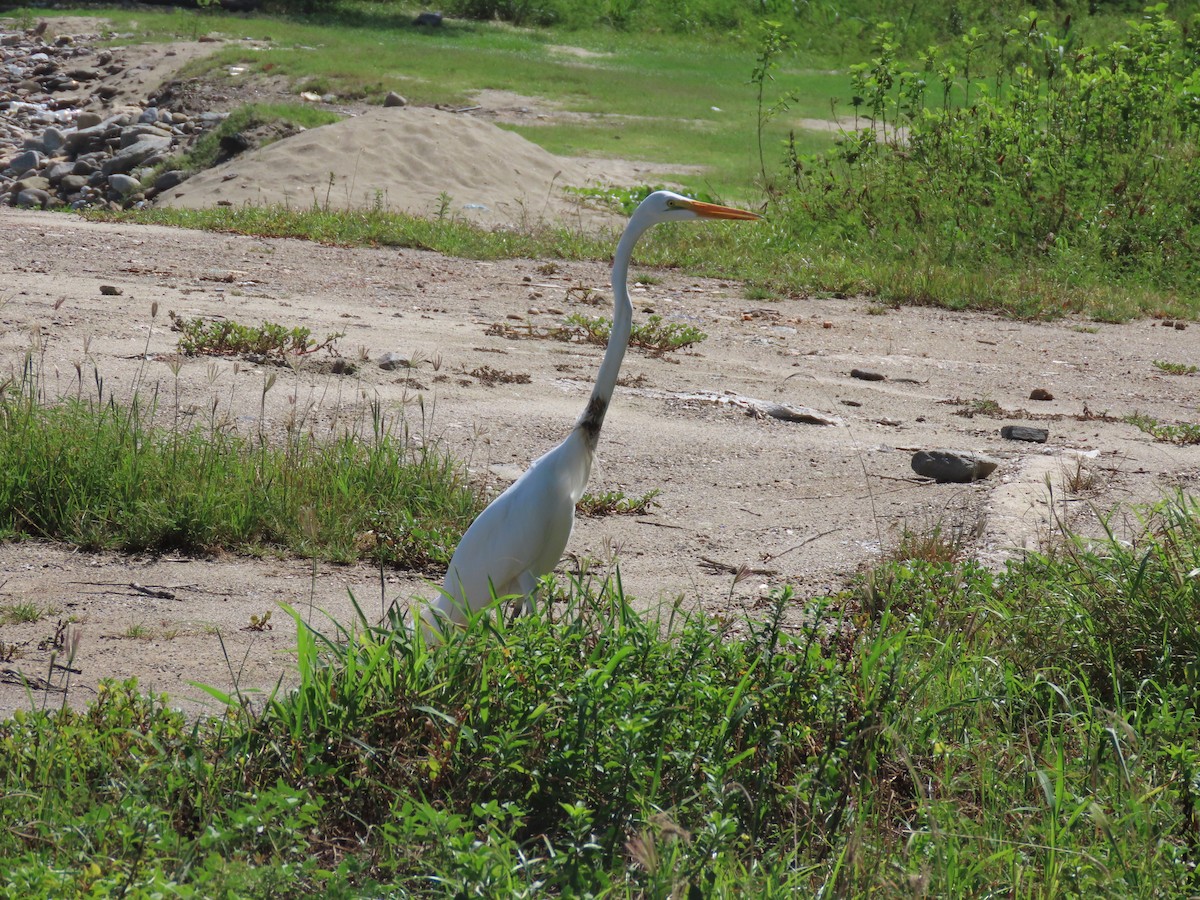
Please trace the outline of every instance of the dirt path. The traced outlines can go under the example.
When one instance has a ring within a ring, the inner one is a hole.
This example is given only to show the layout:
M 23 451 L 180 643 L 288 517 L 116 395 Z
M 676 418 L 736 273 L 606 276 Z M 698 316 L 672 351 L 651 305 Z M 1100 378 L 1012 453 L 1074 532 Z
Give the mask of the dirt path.
M 874 313 L 863 299 L 747 301 L 738 285 L 657 271 L 653 284 L 635 288 L 637 315 L 692 322 L 711 335 L 695 350 L 658 358 L 631 351 L 601 442 L 592 490 L 662 491 L 651 514 L 580 520 L 563 570 L 587 560 L 596 572 L 619 560 L 626 589 L 643 609 L 676 601 L 705 611 L 755 614 L 769 589 L 793 584 L 802 598 L 837 590 L 896 541 L 901 529 L 941 525 L 979 534 L 974 546 L 989 562 L 1044 539 L 1050 530 L 1045 479 L 1055 480 L 1059 515 L 1147 500 L 1200 477 L 1199 452 L 1155 442 L 1118 418 L 1136 411 L 1167 421 L 1196 420 L 1196 378 L 1163 375 L 1153 360 L 1196 360 L 1198 328 L 1179 330 L 1148 321 L 1122 326 L 1038 325 L 917 308 Z M 363 415 L 369 397 L 500 487 L 565 434 L 585 401 L 602 348 L 487 334 L 490 326 L 556 325 L 568 312 L 607 313 L 607 267 L 593 263 L 475 262 L 408 250 L 353 250 L 142 226 L 91 224 L 63 214 L 0 210 L 6 304 L 0 312 L 0 376 L 18 375 L 37 334 L 43 350 L 35 355 L 50 394 L 73 394 L 78 362 L 91 391 L 93 365 L 115 396 L 128 397 L 137 379 L 185 412 L 213 406 L 243 429 L 278 432 L 298 409 L 320 434 L 334 432 Z M 205 696 L 189 682 L 267 690 L 291 671 L 292 627 L 276 604 L 313 605 L 348 622 L 350 590 L 373 612 L 382 603 L 378 574 L 365 567 L 316 567 L 297 561 L 123 557 L 32 543 L 0 546 L 0 608 L 30 602 L 48 611 L 37 623 L 0 625 L 0 642 L 17 650 L 0 668 L 0 714 L 31 701 L 10 673 L 19 670 L 61 685 L 65 674 L 48 669 L 58 620 L 80 634 L 70 701 L 85 702 L 100 676 L 134 676 L 189 708 Z M 367 363 L 353 376 L 281 372 L 259 423 L 263 368 L 221 360 L 187 360 L 176 379 L 169 367 L 177 336 L 167 329 L 166 311 L 307 326 L 317 335 L 345 330 L 339 345 L 349 358 L 397 350 L 418 364 L 400 375 Z M 982 450 L 1003 460 L 992 478 L 974 485 L 934 485 L 912 476 L 911 451 L 929 446 Z M 724 394 L 811 407 L 844 423 L 825 427 L 751 416 Z M 1006 442 L 997 432 L 1027 410 L 1051 431 L 1047 445 Z M 404 603 L 431 588 L 422 576 L 393 571 L 381 593 Z M 1062 483 L 1082 466 L 1093 480 L 1088 492 L 1072 495 Z M 529 384 L 487 384 L 481 368 L 530 377 Z M 998 418 L 960 414 L 985 399 L 1012 413 Z M 271 612 L 270 630 L 252 630 L 250 618 Z M 33 693 L 33 703 L 61 703 L 61 693 Z M 601 294 L 603 307 L 585 305 L 583 287 Z M 735 584 L 732 571 L 744 564 L 758 573 Z M 873 370 L 885 380 L 853 379 L 851 369 Z M 1034 387 L 1052 391 L 1052 402 L 1028 400 Z

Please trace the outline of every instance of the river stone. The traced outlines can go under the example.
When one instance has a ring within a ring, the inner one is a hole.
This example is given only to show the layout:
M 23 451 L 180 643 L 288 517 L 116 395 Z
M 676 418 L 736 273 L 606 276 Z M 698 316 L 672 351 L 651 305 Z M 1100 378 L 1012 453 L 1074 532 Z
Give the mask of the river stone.
M 65 135 L 59 128 L 51 126 L 44 131 L 41 137 L 42 146 L 45 153 L 49 155 L 54 155 L 64 146 L 65 140 Z
M 15 170 L 16 172 L 23 173 L 31 169 L 36 169 L 41 162 L 43 157 L 39 151 L 30 149 L 17 154 L 9 160 L 5 168 Z
M 76 122 L 77 129 L 84 130 L 103 123 L 103 117 L 98 113 L 90 111 L 79 112 Z
M 113 174 L 108 177 L 108 182 L 111 188 L 119 194 L 123 196 L 140 189 L 141 185 L 137 179 L 125 174 Z
M 47 191 L 51 188 L 50 180 L 42 176 L 36 176 L 23 177 L 15 182 L 12 188 L 13 192 L 19 192 L 24 190 Z
M 17 207 L 30 208 L 39 208 L 44 209 L 50 203 L 50 196 L 47 191 L 38 189 L 24 189 L 17 194 L 16 203 Z
M 943 449 L 917 451 L 912 457 L 911 467 L 917 474 L 933 479 L 938 482 L 966 483 L 984 479 L 997 468 L 999 461 L 983 454 L 967 451 Z
M 159 175 L 154 182 L 153 187 L 156 192 L 163 192 L 181 184 L 187 177 L 187 173 L 182 170 L 169 170 Z
M 66 195 L 71 195 L 79 192 L 85 187 L 88 181 L 88 177 L 83 175 L 70 174 L 65 176 L 59 181 L 58 186 L 60 192 Z
M 64 177 L 73 173 L 74 165 L 74 161 L 63 161 L 48 167 L 43 174 L 51 183 L 57 184 Z
M 171 143 L 169 138 L 149 137 L 144 137 L 140 140 L 124 148 L 102 164 L 101 171 L 106 175 L 117 173 L 127 173 L 141 163 L 158 152 L 166 150 Z
M 377 364 L 381 370 L 387 371 L 391 371 L 401 368 L 409 368 L 411 364 L 409 359 L 398 352 L 392 351 L 388 351 L 381 355 L 377 360 Z
M 120 147 L 125 148 L 145 139 L 158 138 L 170 141 L 172 137 L 170 131 L 151 124 L 140 124 L 121 128 Z
M 1047 442 L 1049 434 L 1048 429 L 1035 427 L 1016 425 L 1006 425 L 1001 428 L 1001 435 L 1004 439 L 1041 443 Z

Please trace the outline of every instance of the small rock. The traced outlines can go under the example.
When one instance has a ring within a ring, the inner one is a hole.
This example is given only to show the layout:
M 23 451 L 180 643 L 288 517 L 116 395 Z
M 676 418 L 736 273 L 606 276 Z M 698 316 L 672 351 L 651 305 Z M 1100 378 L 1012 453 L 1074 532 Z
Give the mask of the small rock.
M 51 184 L 50 179 L 37 175 L 22 178 L 15 182 L 12 188 L 12 192 L 18 192 L 26 190 L 31 190 L 44 192 L 49 191 Z
M 135 178 L 129 175 L 121 174 L 111 174 L 108 179 L 109 186 L 120 195 L 124 196 L 139 190 L 141 186 L 139 181 Z
M 392 371 L 399 368 L 409 368 L 411 365 L 410 360 L 398 352 L 390 351 L 381 355 L 377 360 L 377 364 L 379 368 L 385 371 Z
M 43 174 L 52 184 L 57 184 L 64 177 L 73 173 L 74 165 L 74 161 L 63 161 L 55 164 L 47 168 Z
M 86 186 L 88 179 L 85 175 L 70 174 L 65 176 L 59 181 L 58 186 L 60 193 L 67 195 L 71 195 L 79 192 Z
M 383 102 L 383 107 L 403 107 L 408 105 L 407 99 L 403 96 L 393 91 L 389 91 Z
M 172 170 L 164 172 L 155 179 L 153 186 L 155 191 L 162 192 L 177 186 L 187 178 L 187 173 L 182 170 Z
M 107 296 L 118 296 L 123 294 L 123 290 L 121 288 L 111 285 L 104 284 L 100 285 L 100 294 Z
M 34 188 L 28 188 L 18 192 L 16 198 L 16 206 L 24 208 L 36 208 L 45 209 L 50 202 L 50 196 L 47 191 Z
M 1052 401 L 1054 398 L 1053 394 L 1048 390 L 1041 388 L 1036 388 L 1030 392 L 1029 398 L 1032 400 L 1043 401 Z
M 1029 442 L 1044 443 L 1048 440 L 1049 433 L 1048 429 L 1035 427 L 1015 425 L 1006 425 L 1001 428 L 1001 436 L 1006 439 Z
M 40 164 L 43 158 L 42 153 L 36 150 L 26 150 L 11 158 L 7 163 L 5 168 L 13 170 L 19 173 L 23 173 L 31 169 L 37 168 Z
M 61 130 L 56 127 L 50 126 L 43 133 L 41 139 L 42 146 L 45 153 L 52 156 L 58 152 L 63 146 L 66 140 L 65 135 Z
M 170 138 L 144 137 L 136 142 L 122 149 L 116 154 L 101 165 L 101 171 L 106 175 L 117 173 L 127 173 L 159 151 L 166 150 L 170 144 Z
M 855 368 L 851 370 L 850 375 L 853 378 L 868 381 L 881 381 L 885 380 L 885 375 L 879 373 Z
M 942 483 L 968 483 L 984 479 L 997 468 L 999 461 L 986 455 L 972 452 L 943 449 L 917 451 L 912 457 L 911 466 L 915 473 Z
M 102 123 L 104 118 L 98 113 L 89 111 L 79 112 L 76 122 L 77 129 L 83 130 L 94 127 Z

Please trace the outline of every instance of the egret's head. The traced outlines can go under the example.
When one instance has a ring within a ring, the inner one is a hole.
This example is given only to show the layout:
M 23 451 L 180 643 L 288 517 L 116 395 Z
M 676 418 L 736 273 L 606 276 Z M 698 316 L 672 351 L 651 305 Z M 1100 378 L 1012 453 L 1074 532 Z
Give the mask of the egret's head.
M 701 218 L 743 220 L 756 220 L 762 218 L 758 214 L 744 210 L 695 200 L 670 191 L 660 190 L 649 195 L 639 206 L 634 215 L 646 215 L 654 223 L 660 222 L 693 220 Z

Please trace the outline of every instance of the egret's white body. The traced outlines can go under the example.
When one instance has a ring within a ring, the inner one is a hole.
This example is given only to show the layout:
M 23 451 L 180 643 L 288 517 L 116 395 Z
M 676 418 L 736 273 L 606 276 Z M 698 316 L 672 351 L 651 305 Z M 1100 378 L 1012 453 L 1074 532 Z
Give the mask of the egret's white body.
M 555 568 L 565 549 L 573 528 L 575 506 L 586 490 L 599 435 L 631 333 L 632 307 L 627 288 L 628 269 L 634 246 L 643 233 L 657 223 L 712 218 L 744 220 L 760 218 L 756 213 L 692 200 L 669 191 L 657 191 L 645 199 L 632 215 L 615 250 L 612 272 L 614 300 L 613 322 L 608 343 L 589 403 L 566 440 L 535 461 L 528 470 L 477 517 L 462 538 L 452 558 L 440 594 L 421 611 L 427 626 L 465 623 L 469 612 L 476 612 L 500 597 L 514 594 L 524 597 L 524 610 L 529 613 L 539 578 Z

